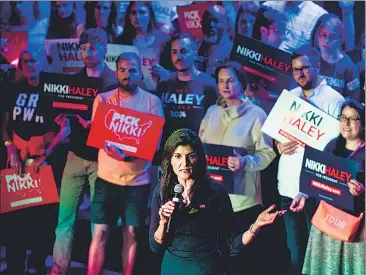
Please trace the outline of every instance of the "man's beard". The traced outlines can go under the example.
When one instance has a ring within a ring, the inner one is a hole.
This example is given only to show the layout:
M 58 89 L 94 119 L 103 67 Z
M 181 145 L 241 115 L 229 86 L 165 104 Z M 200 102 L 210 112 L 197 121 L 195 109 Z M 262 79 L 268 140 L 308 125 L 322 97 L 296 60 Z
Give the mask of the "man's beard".
M 124 90 L 130 92 L 134 92 L 136 90 L 137 86 L 136 84 L 130 84 L 132 83 L 124 84 L 120 83 L 120 87 Z
M 313 84 L 312 81 L 307 81 L 305 85 L 302 85 L 298 83 L 298 84 L 301 88 L 305 90 L 309 90 L 313 88 Z

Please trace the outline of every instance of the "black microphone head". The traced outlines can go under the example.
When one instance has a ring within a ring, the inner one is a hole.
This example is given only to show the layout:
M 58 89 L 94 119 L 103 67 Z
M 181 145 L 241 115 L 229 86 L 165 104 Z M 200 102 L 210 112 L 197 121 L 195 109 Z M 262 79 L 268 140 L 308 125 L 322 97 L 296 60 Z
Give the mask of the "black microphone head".
M 183 193 L 184 189 L 183 185 L 181 184 L 176 184 L 174 187 L 174 193 L 181 194 Z

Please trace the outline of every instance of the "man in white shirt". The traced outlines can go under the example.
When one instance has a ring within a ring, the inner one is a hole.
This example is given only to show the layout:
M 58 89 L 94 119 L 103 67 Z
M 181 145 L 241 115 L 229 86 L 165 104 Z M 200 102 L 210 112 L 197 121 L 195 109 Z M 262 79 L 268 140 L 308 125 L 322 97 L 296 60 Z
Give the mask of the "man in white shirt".
M 292 69 L 294 78 L 299 86 L 290 92 L 298 96 L 332 116 L 337 118 L 339 114 L 341 105 L 343 98 L 339 93 L 326 84 L 326 81 L 322 79 L 319 75 L 320 53 L 314 48 L 301 53 L 294 53 L 292 57 Z M 277 143 L 278 150 L 281 155 L 278 170 L 278 189 L 281 196 L 281 209 L 289 209 L 293 199 L 299 192 L 299 186 L 301 166 L 304 152 L 304 148 L 300 146 L 294 141 L 283 143 Z M 290 250 L 291 258 L 291 270 L 289 274 L 294 275 L 301 274 L 302 267 L 309 233 L 311 225 L 311 219 L 315 209 L 315 205 L 308 202 L 303 212 L 294 212 L 290 211 L 284 216 L 287 238 L 287 245 Z

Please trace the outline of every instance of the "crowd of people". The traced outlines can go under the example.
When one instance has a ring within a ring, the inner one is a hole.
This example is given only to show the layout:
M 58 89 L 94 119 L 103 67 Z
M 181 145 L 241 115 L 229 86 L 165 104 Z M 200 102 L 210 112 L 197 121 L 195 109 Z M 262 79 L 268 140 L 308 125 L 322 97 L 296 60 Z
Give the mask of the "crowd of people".
M 278 85 L 339 121 L 340 135 L 329 143 L 323 151 L 360 163 L 358 174 L 348 182 L 349 191 L 355 198 L 355 208 L 350 213 L 357 216 L 364 212 L 365 116 L 365 63 L 364 2 L 346 1 L 212 1 L 178 2 L 174 5 L 161 2 L 139 1 L 0 1 L 0 32 L 28 32 L 27 46 L 21 51 L 13 74 L 1 70 L 1 125 L 4 153 L 1 157 L 0 169 L 10 167 L 20 176 L 28 166 L 36 172 L 44 165 L 52 165 L 60 198 L 59 204 L 48 204 L 0 214 L 0 222 L 10 233 L 6 240 L 6 269 L 0 273 L 6 275 L 36 274 L 67 275 L 71 260 L 77 215 L 86 189 L 90 197 L 90 230 L 92 237 L 88 256 L 88 275 L 100 274 L 105 261 L 108 237 L 116 223 L 122 222 L 121 262 L 124 275 L 134 274 L 146 218 L 150 216 L 149 245 L 161 261 L 161 275 L 210 275 L 269 274 L 270 267 L 266 266 L 266 257 L 275 257 L 268 249 L 269 242 L 274 242 L 277 232 L 269 229 L 280 223 L 284 223 L 286 244 L 289 251 L 289 263 L 280 270 L 272 270 L 273 274 L 294 275 L 308 274 L 317 275 L 365 274 L 364 223 L 363 218 L 354 240 L 349 242 L 334 239 L 312 225 L 311 220 L 320 201 L 300 192 L 300 172 L 305 149 L 295 141 L 281 143 L 260 131 L 277 98 L 259 98 L 260 93 L 269 94 L 261 79 L 248 81 L 248 73 L 231 55 L 236 35 L 244 36 L 290 54 L 293 83 L 289 86 Z M 46 69 L 52 56 L 47 56 L 45 44 L 48 39 L 79 39 L 79 48 L 84 67 L 78 72 L 69 76 L 70 82 L 87 82 L 91 77 L 101 80 L 101 90 L 94 100 L 91 116 L 48 113 L 49 109 L 40 107 L 40 76 Z M 153 161 L 132 156 L 113 143 L 105 142 L 104 149 L 97 149 L 86 145 L 91 126 L 100 102 L 122 107 L 164 118 L 165 122 Z M 226 162 L 233 175 L 233 189 L 230 193 L 208 176 L 204 143 L 236 148 Z M 157 82 L 156 89 L 147 91 L 144 85 L 143 61 L 137 52 L 119 52 L 113 72 L 105 61 L 109 44 L 126 45 L 160 50 L 159 62 L 151 67 L 151 72 Z M 197 38 L 183 30 L 177 9 L 181 6 L 209 3 L 202 16 L 202 37 Z M 276 185 L 279 196 L 270 201 L 264 201 L 264 185 Z M 54 241 L 52 270 L 46 270 L 45 261 L 49 253 L 48 240 Z M 2 65 L 11 65 L 4 52 L 6 41 L 0 36 L 0 60 Z M 157 15 L 166 7 L 169 23 Z M 153 169 L 160 170 L 160 178 L 153 177 Z M 26 248 L 32 251 L 26 260 Z

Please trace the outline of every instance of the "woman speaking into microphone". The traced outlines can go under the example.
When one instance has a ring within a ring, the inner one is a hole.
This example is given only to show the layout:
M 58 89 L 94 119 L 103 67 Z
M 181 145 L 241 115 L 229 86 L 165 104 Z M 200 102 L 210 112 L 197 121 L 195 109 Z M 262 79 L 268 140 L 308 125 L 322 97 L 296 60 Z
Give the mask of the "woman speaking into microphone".
M 212 182 L 207 175 L 206 159 L 202 143 L 196 133 L 188 129 L 179 129 L 169 137 L 164 147 L 162 165 L 162 176 L 161 181 L 154 191 L 152 205 L 152 211 L 149 237 L 150 247 L 154 252 L 163 254 L 161 274 L 166 275 L 223 275 L 224 271 L 220 253 L 218 237 L 220 236 L 225 238 L 233 252 L 238 252 L 255 238 L 261 227 L 274 223 L 275 219 L 286 211 L 279 211 L 271 212 L 277 206 L 273 205 L 259 215 L 257 219 L 245 233 L 239 232 L 237 222 L 234 217 L 230 199 L 225 189 L 218 184 Z M 179 194 L 182 190 L 181 199 Z

